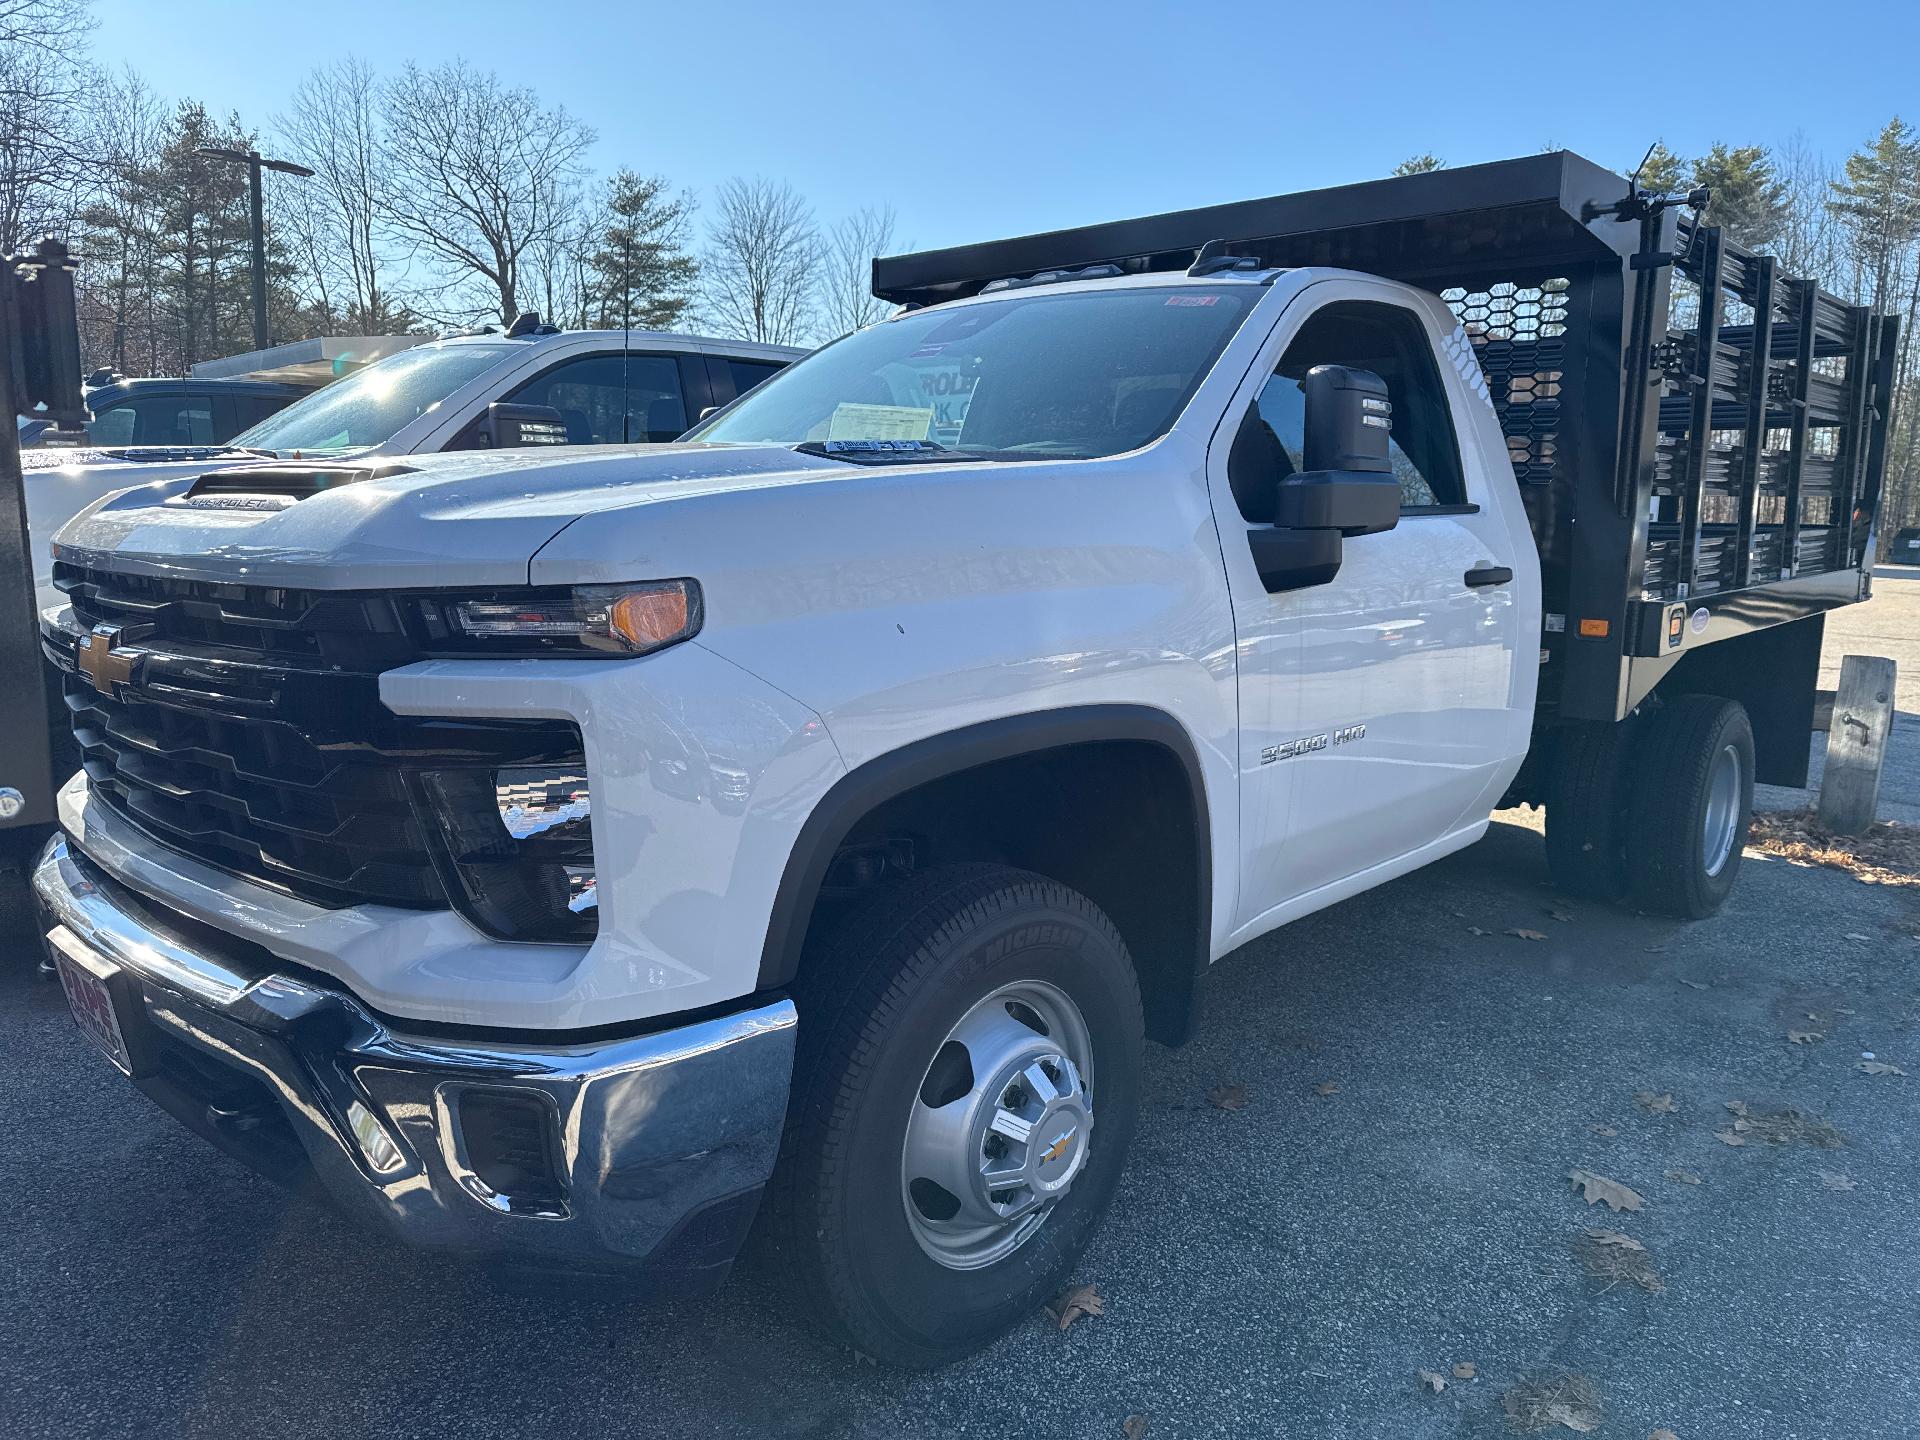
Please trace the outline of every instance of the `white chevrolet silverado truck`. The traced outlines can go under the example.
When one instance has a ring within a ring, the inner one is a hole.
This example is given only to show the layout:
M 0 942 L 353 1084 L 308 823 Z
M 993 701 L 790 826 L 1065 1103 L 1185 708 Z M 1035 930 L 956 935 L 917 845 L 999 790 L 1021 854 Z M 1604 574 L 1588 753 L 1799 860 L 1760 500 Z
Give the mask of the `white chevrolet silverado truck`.
M 1182 1039 L 1208 964 L 1257 936 L 1473 843 L 1502 802 L 1544 803 L 1554 875 L 1581 892 L 1700 917 L 1724 902 L 1738 868 L 1754 778 L 1804 779 L 1822 615 L 1865 594 L 1893 332 L 1591 164 L 1559 154 L 875 262 L 875 290 L 902 309 L 779 374 L 670 446 L 211 470 L 108 498 L 62 529 L 45 635 L 84 758 L 35 879 L 51 948 L 80 1026 L 151 1097 L 215 1145 L 420 1245 L 562 1267 L 627 1265 L 684 1281 L 723 1276 L 756 1214 L 822 1317 L 863 1352 L 903 1365 L 932 1365 L 985 1343 L 1062 1286 L 1116 1191 L 1141 1098 L 1143 1038 Z M 1676 276 L 1712 302 L 1668 314 Z

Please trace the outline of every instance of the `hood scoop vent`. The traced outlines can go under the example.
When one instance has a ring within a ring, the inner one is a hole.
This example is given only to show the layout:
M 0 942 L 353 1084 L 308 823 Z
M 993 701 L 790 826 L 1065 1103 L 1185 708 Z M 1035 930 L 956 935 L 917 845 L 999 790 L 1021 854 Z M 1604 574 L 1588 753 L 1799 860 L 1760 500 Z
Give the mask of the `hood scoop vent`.
M 261 511 L 281 511 L 308 497 L 349 484 L 412 472 L 415 467 L 396 463 L 366 465 L 259 465 L 212 471 L 198 478 L 186 491 L 163 502 L 167 506 L 183 508 Z

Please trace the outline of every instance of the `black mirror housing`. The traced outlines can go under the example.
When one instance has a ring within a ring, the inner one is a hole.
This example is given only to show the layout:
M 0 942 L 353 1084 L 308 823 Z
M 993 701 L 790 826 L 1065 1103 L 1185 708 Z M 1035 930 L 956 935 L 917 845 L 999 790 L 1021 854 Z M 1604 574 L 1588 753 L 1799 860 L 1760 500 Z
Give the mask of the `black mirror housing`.
M 516 448 L 569 444 L 566 422 L 557 409 L 546 406 L 496 401 L 488 405 L 485 418 L 478 432 L 479 448 Z
M 1385 382 L 1373 372 L 1331 364 L 1313 367 L 1303 380 L 1304 410 L 1303 471 L 1391 473 L 1390 447 L 1392 407 Z
M 1275 524 L 1286 528 L 1334 530 L 1347 537 L 1381 532 L 1396 527 L 1402 498 L 1398 481 L 1393 475 L 1361 471 L 1328 471 L 1323 469 L 1289 477 L 1279 485 Z
M 1370 371 L 1324 364 L 1309 371 L 1301 386 L 1305 394 L 1304 471 L 1292 474 L 1257 409 L 1250 411 L 1228 459 L 1237 492 L 1263 508 L 1271 495 L 1273 527 L 1251 529 L 1248 536 L 1257 571 L 1270 594 L 1328 583 L 1343 564 L 1343 539 L 1393 529 L 1399 520 L 1401 496 L 1390 453 L 1391 407 L 1385 382 Z

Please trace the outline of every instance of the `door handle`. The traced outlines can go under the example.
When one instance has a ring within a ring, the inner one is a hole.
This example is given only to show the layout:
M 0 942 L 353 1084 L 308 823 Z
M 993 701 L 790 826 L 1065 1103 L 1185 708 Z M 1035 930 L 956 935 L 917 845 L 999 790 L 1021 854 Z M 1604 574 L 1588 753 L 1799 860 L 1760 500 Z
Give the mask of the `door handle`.
M 1484 565 L 1468 570 L 1465 574 L 1464 580 L 1468 587 L 1482 587 L 1508 584 L 1513 579 L 1513 570 L 1508 566 Z

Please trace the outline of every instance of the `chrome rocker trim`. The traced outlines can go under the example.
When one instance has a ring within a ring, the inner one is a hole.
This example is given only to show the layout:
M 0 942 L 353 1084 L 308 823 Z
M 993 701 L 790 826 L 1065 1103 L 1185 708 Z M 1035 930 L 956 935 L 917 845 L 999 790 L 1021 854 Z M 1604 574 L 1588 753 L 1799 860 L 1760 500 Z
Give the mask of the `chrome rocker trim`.
M 658 1032 L 583 1044 L 547 1045 L 411 1036 L 394 1030 L 344 991 L 275 971 L 270 957 L 243 942 L 225 950 L 202 928 L 121 886 L 59 837 L 50 843 L 33 876 L 55 948 L 80 947 L 105 968 L 140 1088 L 188 1127 L 269 1177 L 297 1186 L 313 1179 L 343 1209 L 384 1226 L 407 1243 L 570 1268 L 647 1264 L 694 1282 L 724 1277 L 777 1157 L 792 1070 L 797 1014 L 788 999 Z M 469 1162 L 460 1098 L 475 1091 L 535 1100 L 546 1115 L 553 1176 L 533 1199 L 495 1190 Z M 263 1100 L 249 1111 L 195 1091 L 192 1076 L 231 1075 Z M 286 1125 L 262 1123 L 269 1096 Z

